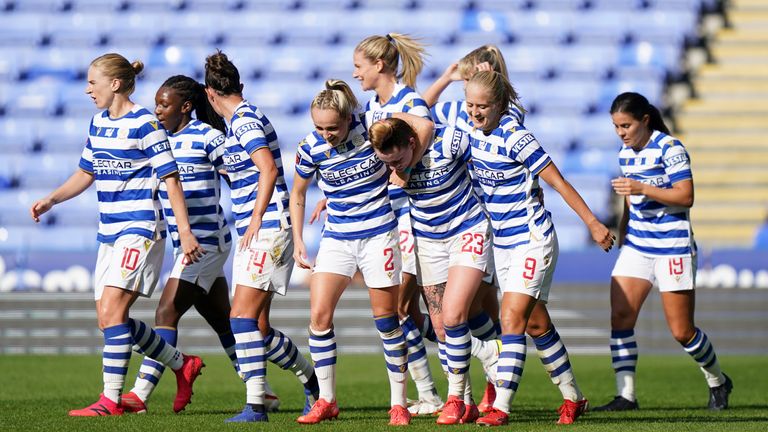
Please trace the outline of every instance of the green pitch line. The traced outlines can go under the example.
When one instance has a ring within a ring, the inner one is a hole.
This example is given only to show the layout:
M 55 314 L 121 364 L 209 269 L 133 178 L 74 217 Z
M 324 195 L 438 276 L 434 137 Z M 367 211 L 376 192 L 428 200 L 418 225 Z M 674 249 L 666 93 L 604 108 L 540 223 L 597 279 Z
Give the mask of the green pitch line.
M 240 411 L 245 401 L 245 390 L 224 355 L 207 354 L 204 358 L 207 366 L 196 384 L 193 402 L 184 413 L 174 415 L 171 409 L 175 386 L 174 376 L 168 373 L 149 402 L 149 414 L 107 418 L 69 418 L 66 414 L 70 409 L 83 407 L 95 401 L 101 389 L 101 358 L 96 356 L 0 356 L 0 430 L 61 432 L 76 431 L 237 431 L 283 431 L 300 429 L 318 431 L 362 431 L 387 430 L 389 390 L 382 357 L 377 355 L 341 355 L 338 364 L 338 398 L 341 414 L 338 421 L 302 427 L 295 423 L 304 402 L 299 382 L 291 374 L 269 365 L 269 381 L 281 398 L 281 411 L 270 415 L 270 424 L 240 425 L 223 424 L 224 420 Z M 572 426 L 558 428 L 556 410 L 561 402 L 559 393 L 544 372 L 534 351 L 529 353 L 519 392 L 514 402 L 509 425 L 501 430 L 523 431 L 558 430 L 623 431 L 635 430 L 668 432 L 710 430 L 747 431 L 765 431 L 768 423 L 768 356 L 720 356 L 722 367 L 734 379 L 735 389 L 731 396 L 731 409 L 720 413 L 705 410 L 708 394 L 703 375 L 683 350 L 676 356 L 641 356 L 638 368 L 637 393 L 642 410 L 630 413 L 587 413 Z M 588 399 L 595 406 L 609 401 L 614 394 L 614 380 L 608 356 L 576 356 L 572 360 L 578 381 Z M 415 417 L 409 431 L 436 430 L 435 417 Z M 445 395 L 446 383 L 436 358 L 432 358 L 431 364 L 441 395 Z M 477 402 L 482 397 L 483 381 L 479 367 L 472 367 Z M 140 361 L 135 354 L 127 386 L 131 386 Z M 475 424 L 448 428 L 478 430 Z M 415 398 L 415 388 L 411 387 L 408 395 Z

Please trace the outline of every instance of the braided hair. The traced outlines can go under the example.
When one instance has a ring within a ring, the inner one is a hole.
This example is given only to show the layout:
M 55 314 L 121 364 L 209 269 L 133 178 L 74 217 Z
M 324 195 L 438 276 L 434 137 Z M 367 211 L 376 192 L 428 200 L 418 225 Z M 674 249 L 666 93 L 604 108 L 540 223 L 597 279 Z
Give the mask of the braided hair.
M 173 89 L 182 100 L 184 102 L 190 101 L 196 114 L 197 119 L 204 122 L 221 131 L 226 134 L 226 127 L 223 120 L 213 109 L 208 100 L 205 90 L 205 86 L 192 78 L 182 75 L 176 75 L 167 79 L 161 86 Z

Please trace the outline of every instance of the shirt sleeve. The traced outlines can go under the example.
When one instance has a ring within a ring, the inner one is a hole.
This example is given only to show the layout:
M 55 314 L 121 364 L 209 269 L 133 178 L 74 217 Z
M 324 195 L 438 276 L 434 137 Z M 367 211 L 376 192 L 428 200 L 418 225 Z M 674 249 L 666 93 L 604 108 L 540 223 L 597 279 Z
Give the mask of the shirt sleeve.
M 432 120 L 431 113 L 429 108 L 426 102 L 423 98 L 419 97 L 414 97 L 403 105 L 403 112 L 414 115 L 431 120 Z
M 537 176 L 551 161 L 550 157 L 532 134 L 525 129 L 519 129 L 507 132 L 508 135 L 505 139 L 505 146 L 508 153 L 509 157 L 524 165 L 530 171 Z
M 692 174 L 690 164 L 690 158 L 687 152 L 681 142 L 676 139 L 664 146 L 662 154 L 664 169 L 668 176 L 672 184 L 682 181 L 692 179 Z
M 93 174 L 94 173 L 93 164 L 93 155 L 91 143 L 89 137 L 81 154 L 81 157 L 79 163 L 79 168 L 86 172 Z
M 223 133 L 215 129 L 212 129 L 206 133 L 206 145 L 205 150 L 207 155 L 215 170 L 223 169 L 223 158 L 225 147 L 225 141 L 226 139 Z
M 446 102 L 439 102 L 434 105 L 431 110 L 431 116 L 433 121 L 437 124 L 449 126 L 455 126 L 457 123 L 459 109 L 458 108 L 460 102 L 456 101 L 450 101 Z
M 173 157 L 165 129 L 162 126 L 157 120 L 152 120 L 143 124 L 139 129 L 139 140 L 140 150 L 142 150 L 157 174 L 159 178 L 164 178 L 178 171 L 177 165 Z
M 262 148 L 269 148 L 269 144 L 262 123 L 255 118 L 250 116 L 244 116 L 236 119 L 233 123 L 234 136 L 249 155 Z
M 306 138 L 300 142 L 296 154 L 296 161 L 295 170 L 301 177 L 306 179 L 312 177 L 318 168 L 310 156 L 310 148 Z
M 443 142 L 444 142 L 443 149 L 444 156 L 454 160 L 460 160 L 464 162 L 469 161 L 470 153 L 469 139 L 467 134 L 460 130 L 452 127 L 448 127 L 443 130 L 442 134 Z

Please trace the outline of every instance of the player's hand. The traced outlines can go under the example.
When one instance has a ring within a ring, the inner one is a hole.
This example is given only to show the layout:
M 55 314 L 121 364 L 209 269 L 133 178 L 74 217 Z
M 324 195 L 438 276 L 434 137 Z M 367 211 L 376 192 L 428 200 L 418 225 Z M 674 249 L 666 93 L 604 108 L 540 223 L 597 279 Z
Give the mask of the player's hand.
M 179 234 L 182 251 L 186 258 L 187 262 L 198 262 L 201 257 L 206 253 L 207 253 L 198 242 L 195 236 L 189 231 L 187 232 L 180 232 Z
M 611 180 L 611 184 L 615 192 L 619 195 L 625 196 L 632 195 L 644 195 L 644 188 L 645 184 L 636 180 L 631 179 L 626 177 L 619 177 Z
M 250 223 L 246 231 L 241 238 L 239 242 L 239 250 L 243 251 L 251 247 L 251 241 L 258 241 L 258 233 L 260 229 L 262 221 L 260 216 L 252 215 Z
M 296 263 L 300 268 L 305 269 L 311 269 L 312 265 L 308 262 L 308 258 L 305 245 L 302 240 L 297 240 L 299 241 L 295 241 L 294 248 L 294 252 L 293 256 Z
M 34 202 L 30 209 L 30 214 L 32 218 L 36 223 L 40 223 L 40 216 L 50 210 L 54 205 L 53 199 L 45 198 Z
M 327 206 L 327 199 L 324 198 L 319 201 L 315 207 L 309 219 L 309 223 L 310 225 L 314 222 L 320 220 L 320 219 L 322 212 L 326 210 Z
M 458 70 L 458 63 L 453 63 L 447 67 L 443 73 L 443 77 L 451 81 L 459 81 L 463 79 Z
M 389 179 L 390 183 L 396 186 L 401 187 L 405 187 L 410 177 L 410 171 L 398 171 L 393 169 Z
M 613 245 L 615 241 L 615 237 L 606 226 L 599 221 L 595 220 L 588 227 L 590 231 L 593 241 L 599 245 L 604 251 L 609 252 Z

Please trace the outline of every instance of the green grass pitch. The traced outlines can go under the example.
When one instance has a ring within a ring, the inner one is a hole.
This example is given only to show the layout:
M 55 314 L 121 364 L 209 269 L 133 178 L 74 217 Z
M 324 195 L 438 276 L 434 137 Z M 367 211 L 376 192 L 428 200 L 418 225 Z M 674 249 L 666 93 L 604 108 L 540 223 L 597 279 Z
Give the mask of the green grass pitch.
M 95 401 L 101 389 L 100 356 L 0 356 L 0 430 L 63 432 L 72 431 L 244 431 L 327 430 L 340 431 L 387 430 L 389 391 L 381 355 L 343 355 L 339 357 L 337 387 L 341 414 L 338 420 L 314 426 L 301 426 L 294 422 L 303 405 L 303 395 L 297 380 L 289 373 L 269 365 L 269 381 L 281 398 L 281 412 L 270 414 L 269 424 L 225 424 L 223 420 L 239 412 L 244 402 L 245 389 L 222 354 L 208 354 L 203 356 L 207 366 L 195 386 L 195 398 L 185 412 L 175 415 L 171 408 L 176 383 L 172 374 L 164 378 L 150 402 L 148 415 L 129 415 L 111 418 L 68 418 L 68 409 L 80 408 Z M 638 399 L 642 410 L 629 413 L 587 413 L 572 426 L 556 426 L 556 410 L 561 402 L 559 393 L 546 376 L 535 354 L 530 351 L 519 393 L 514 401 L 510 425 L 499 429 L 520 431 L 563 430 L 615 431 L 622 430 L 665 431 L 768 431 L 768 377 L 765 373 L 768 356 L 721 356 L 721 364 L 734 381 L 735 389 L 731 396 L 732 409 L 722 412 L 710 412 L 705 409 L 708 393 L 703 376 L 690 358 L 682 352 L 675 356 L 641 356 L 638 371 Z M 608 356 L 575 355 L 572 360 L 579 384 L 593 405 L 606 403 L 614 394 L 614 381 Z M 417 417 L 408 430 L 434 430 L 438 428 L 433 417 Z M 479 368 L 472 368 L 478 402 L 483 389 Z M 132 384 L 139 357 L 134 354 L 128 386 Z M 439 392 L 444 395 L 447 386 L 440 372 L 437 377 Z M 447 428 L 476 430 L 477 425 L 461 425 Z M 432 372 L 440 371 L 436 358 L 432 357 Z

